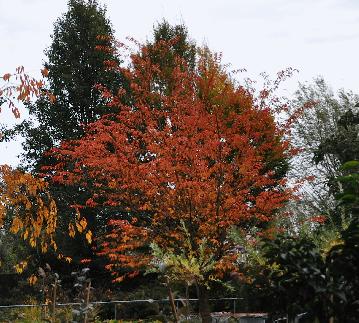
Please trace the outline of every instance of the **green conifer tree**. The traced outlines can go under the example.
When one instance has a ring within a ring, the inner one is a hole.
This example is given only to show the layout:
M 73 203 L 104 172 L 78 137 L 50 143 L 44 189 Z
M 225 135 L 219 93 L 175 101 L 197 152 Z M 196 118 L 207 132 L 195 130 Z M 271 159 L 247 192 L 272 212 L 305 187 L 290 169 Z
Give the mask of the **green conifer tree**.
M 105 114 L 111 112 L 95 86 L 100 83 L 112 90 L 118 89 L 123 83 L 123 79 L 119 73 L 105 71 L 104 61 L 111 61 L 119 63 L 115 48 L 112 41 L 114 32 L 110 22 L 106 17 L 106 9 L 101 7 L 96 0 L 69 0 L 68 5 L 68 11 L 55 22 L 51 46 L 45 51 L 46 59 L 44 65 L 49 71 L 48 78 L 49 90 L 56 98 L 54 103 L 45 98 L 41 98 L 29 106 L 30 120 L 26 121 L 18 128 L 25 138 L 23 158 L 23 165 L 33 169 L 37 172 L 41 167 L 49 161 L 44 153 L 64 140 L 79 138 L 83 134 L 84 126 L 96 120 Z

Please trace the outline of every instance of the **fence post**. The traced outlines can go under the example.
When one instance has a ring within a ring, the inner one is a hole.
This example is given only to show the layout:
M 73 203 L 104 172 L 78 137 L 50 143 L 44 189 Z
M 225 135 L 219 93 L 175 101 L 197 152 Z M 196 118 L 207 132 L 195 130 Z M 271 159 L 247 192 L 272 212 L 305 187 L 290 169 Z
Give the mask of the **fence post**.
M 117 320 L 117 303 L 115 303 L 114 306 L 114 312 L 115 320 Z
M 233 305 L 233 312 L 235 315 L 236 311 L 236 301 L 234 298 Z
M 53 291 L 53 296 L 52 313 L 52 322 L 55 323 L 56 317 L 56 298 L 57 294 L 56 296 L 57 288 L 57 278 L 55 275 L 55 279 Z
M 89 305 L 90 296 L 91 286 L 91 281 L 90 279 L 87 285 L 86 291 L 85 308 L 84 323 L 88 323 L 88 319 Z
M 169 301 L 171 306 L 174 318 L 175 323 L 179 322 L 178 321 L 177 312 L 176 308 L 172 291 L 168 277 L 166 282 L 167 286 L 169 298 Z

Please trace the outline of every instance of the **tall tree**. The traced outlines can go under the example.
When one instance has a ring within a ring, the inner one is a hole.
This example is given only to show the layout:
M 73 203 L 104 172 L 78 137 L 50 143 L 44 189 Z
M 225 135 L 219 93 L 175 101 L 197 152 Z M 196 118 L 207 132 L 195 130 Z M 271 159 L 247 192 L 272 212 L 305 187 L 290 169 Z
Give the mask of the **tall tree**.
M 147 57 L 156 65 L 159 61 L 159 52 L 158 48 L 168 44 L 167 50 L 166 60 L 161 60 L 161 69 L 166 70 L 166 74 L 156 81 L 157 84 L 162 84 L 163 88 L 170 84 L 171 74 L 175 66 L 175 57 L 180 57 L 193 67 L 194 65 L 196 46 L 189 39 L 186 27 L 182 25 L 172 26 L 164 21 L 155 27 L 153 33 L 153 39 L 147 42 L 144 52 L 148 53 Z M 53 183 L 52 188 L 57 199 L 58 207 L 61 211 L 62 216 L 65 220 L 63 226 L 68 224 L 68 219 L 74 216 L 74 214 L 69 206 L 74 205 L 84 205 L 86 200 L 90 197 L 89 192 L 92 186 L 91 178 L 85 186 L 80 187 L 76 185 L 63 187 L 58 183 Z M 117 208 L 113 208 L 106 206 L 102 206 L 97 208 L 89 207 L 82 209 L 82 214 L 87 218 L 88 224 L 95 236 L 101 235 L 104 231 L 109 218 L 118 212 Z M 119 88 L 126 91 L 126 95 L 121 97 L 122 102 L 132 101 L 131 91 L 128 81 L 124 79 L 122 70 L 116 68 L 119 62 L 116 57 L 112 60 L 105 61 L 108 66 L 107 73 L 101 74 L 105 80 L 112 78 L 121 82 L 117 83 L 118 87 L 111 83 L 102 82 L 101 86 L 112 92 L 116 92 Z M 91 249 L 87 247 L 85 239 L 76 236 L 77 241 L 75 249 L 72 243 L 68 242 L 67 244 L 77 261 L 84 257 L 94 259 L 94 255 Z M 103 106 L 98 108 L 108 113 L 116 111 L 118 107 Z M 106 46 L 102 46 L 98 49 L 108 54 L 108 48 L 113 48 L 107 44 Z M 102 97 L 97 100 L 102 104 L 109 100 Z M 52 161 L 50 156 L 45 167 L 50 166 Z M 71 136 L 66 139 L 74 139 Z M 139 53 L 139 57 L 144 53 Z
M 154 63 L 147 47 L 143 47 L 139 55 L 132 55 L 133 64 L 125 73 L 131 86 L 131 104 L 124 104 L 119 96 L 125 92 L 114 95 L 105 89 L 103 95 L 110 99 L 109 106 L 116 106 L 118 112 L 103 118 L 89 126 L 87 134 L 83 138 L 65 143 L 54 152 L 60 163 L 49 171 L 54 180 L 66 184 L 85 184 L 90 177 L 94 189 L 93 194 L 86 202 L 86 207 L 101 205 L 116 206 L 119 214 L 110 223 L 114 228 L 104 241 L 102 253 L 108 256 L 110 261 L 109 269 L 116 275 L 118 268 L 128 268 L 132 272 L 151 265 L 150 242 L 154 242 L 161 250 L 181 257 L 202 259 L 198 265 L 201 271 L 196 282 L 199 288 L 200 310 L 203 321 L 209 322 L 208 288 L 212 280 L 221 278 L 226 273 L 234 269 L 238 255 L 236 244 L 227 236 L 234 226 L 244 230 L 256 228 L 258 232 L 265 231 L 269 222 L 275 217 L 275 213 L 289 197 L 282 178 L 278 175 L 275 168 L 268 169 L 269 162 L 285 158 L 287 143 L 282 139 L 269 108 L 257 106 L 249 92 L 232 82 L 216 57 L 204 51 L 193 70 L 182 57 L 174 56 L 176 64 L 171 75 L 171 91 L 163 91 L 158 85 L 158 80 L 165 79 L 167 70 Z M 166 56 L 170 47 L 161 42 L 159 46 Z M 75 168 L 65 168 L 69 161 Z
M 53 102 L 45 98 L 41 98 L 34 103 L 29 105 L 30 120 L 25 121 L 19 128 L 25 138 L 23 159 L 24 165 L 32 167 L 37 171 L 45 163 L 46 157 L 44 152 L 57 145 L 61 140 L 79 138 L 83 133 L 84 126 L 96 120 L 101 116 L 110 112 L 95 86 L 100 83 L 113 90 L 122 85 L 122 78 L 120 74 L 107 71 L 104 62 L 109 61 L 119 63 L 113 43 L 113 30 L 110 22 L 106 17 L 106 10 L 100 6 L 96 0 L 69 0 L 68 5 L 68 11 L 55 22 L 51 45 L 45 52 L 47 58 L 44 65 L 48 72 L 48 89 L 57 99 Z
M 296 98 L 293 102 L 293 107 L 297 108 L 304 107 L 302 117 L 294 124 L 293 131 L 293 138 L 292 143 L 298 148 L 303 151 L 293 158 L 291 176 L 297 179 L 304 178 L 312 178 L 308 183 L 302 187 L 303 198 L 298 211 L 302 212 L 305 216 L 311 216 L 321 214 L 325 214 L 334 219 L 337 215 L 334 195 L 337 190 L 337 184 L 336 179 L 341 173 L 340 167 L 342 163 L 350 159 L 344 160 L 336 153 L 330 153 L 328 149 L 324 150 L 325 147 L 329 148 L 329 140 L 333 141 L 335 136 L 339 133 L 343 135 L 349 135 L 350 129 L 344 125 L 342 117 L 352 109 L 359 100 L 359 97 L 350 91 L 340 90 L 336 95 L 322 78 L 316 78 L 312 84 L 301 84 L 296 94 Z M 354 146 L 348 142 L 342 146 L 344 150 Z M 350 134 L 350 138 L 354 137 Z

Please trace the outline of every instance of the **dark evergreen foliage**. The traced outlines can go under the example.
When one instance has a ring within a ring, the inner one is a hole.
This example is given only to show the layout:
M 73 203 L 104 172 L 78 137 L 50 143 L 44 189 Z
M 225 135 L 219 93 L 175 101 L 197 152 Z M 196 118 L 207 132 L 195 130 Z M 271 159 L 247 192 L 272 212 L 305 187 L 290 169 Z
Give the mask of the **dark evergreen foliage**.
M 49 89 L 56 99 L 53 103 L 45 98 L 41 98 L 29 106 L 30 119 L 17 128 L 25 138 L 23 159 L 24 165 L 39 171 L 41 166 L 50 162 L 44 153 L 64 140 L 80 138 L 86 125 L 111 112 L 95 86 L 100 83 L 113 91 L 124 85 L 122 76 L 118 73 L 104 69 L 104 61 L 112 61 L 119 62 L 113 42 L 113 30 L 110 22 L 106 17 L 106 10 L 99 5 L 95 0 L 88 1 L 80 0 L 70 0 L 68 4 L 68 11 L 55 22 L 51 45 L 45 52 L 47 58 L 44 65 L 49 71 L 48 77 Z

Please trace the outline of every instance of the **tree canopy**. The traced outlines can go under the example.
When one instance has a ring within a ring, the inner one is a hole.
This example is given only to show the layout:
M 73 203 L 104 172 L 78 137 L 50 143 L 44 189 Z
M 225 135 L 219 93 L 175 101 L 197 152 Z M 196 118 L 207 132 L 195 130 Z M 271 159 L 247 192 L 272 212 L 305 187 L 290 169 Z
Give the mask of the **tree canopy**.
M 282 137 L 269 107 L 257 107 L 251 94 L 242 87 L 233 84 L 215 55 L 205 51 L 200 55 L 195 70 L 189 67 L 186 60 L 178 56 L 174 57 L 176 64 L 171 75 L 171 91 L 163 90 L 158 81 L 167 78 L 166 71 L 152 60 L 148 47 L 144 46 L 139 54 L 132 56 L 132 67 L 119 69 L 125 75 L 131 88 L 131 104 L 123 103 L 121 96 L 127 94 L 122 87 L 114 94 L 102 87 L 103 95 L 108 101 L 109 106 L 118 109 L 116 113 L 110 114 L 89 125 L 87 133 L 81 139 L 64 142 L 54 153 L 59 162 L 56 166 L 49 168 L 53 181 L 65 184 L 87 185 L 87 179 L 91 178 L 93 193 L 84 205 L 76 206 L 80 211 L 82 207 L 111 206 L 118 208 L 118 216 L 110 221 L 113 230 L 104 241 L 102 253 L 110 258 L 109 268 L 115 275 L 118 267 L 126 267 L 134 272 L 151 264 L 149 243 L 153 242 L 166 251 L 189 255 L 184 242 L 188 236 L 195 255 L 202 243 L 209 258 L 213 258 L 216 263 L 212 270 L 205 273 L 203 281 L 199 281 L 202 318 L 208 320 L 209 311 L 206 296 L 207 284 L 215 277 L 219 278 L 235 268 L 235 260 L 238 255 L 234 244 L 228 238 L 229 231 L 235 226 L 245 230 L 249 227 L 256 227 L 259 232 L 265 231 L 278 210 L 290 196 L 285 187 L 285 180 L 277 175 L 275 168 L 267 168 L 270 162 L 286 158 L 288 144 Z M 162 55 L 166 56 L 170 46 L 160 42 Z M 71 170 L 65 166 L 72 164 Z

